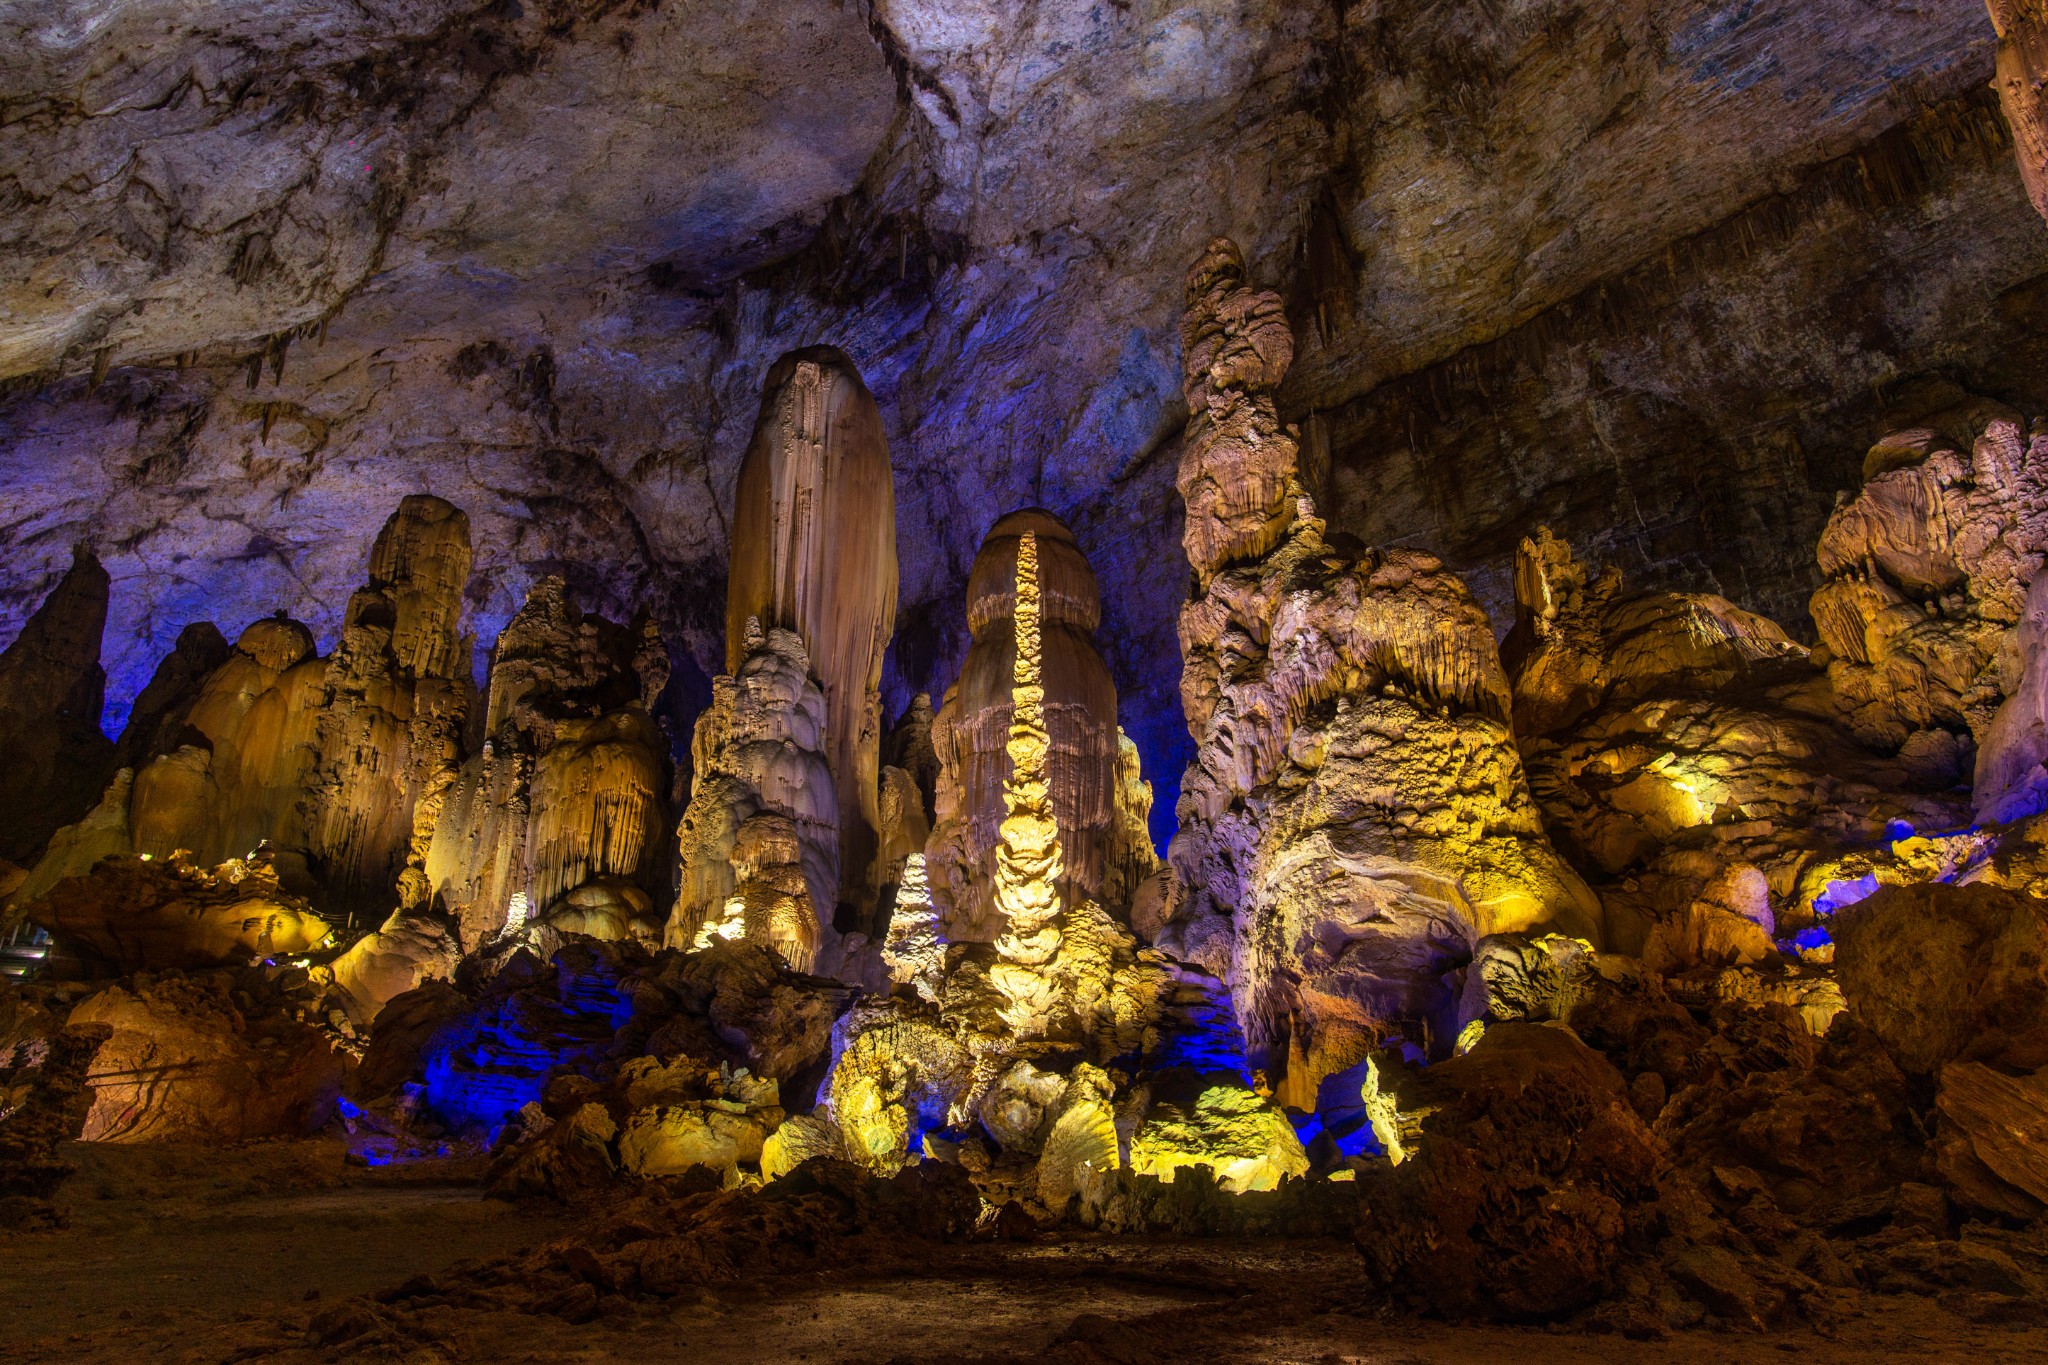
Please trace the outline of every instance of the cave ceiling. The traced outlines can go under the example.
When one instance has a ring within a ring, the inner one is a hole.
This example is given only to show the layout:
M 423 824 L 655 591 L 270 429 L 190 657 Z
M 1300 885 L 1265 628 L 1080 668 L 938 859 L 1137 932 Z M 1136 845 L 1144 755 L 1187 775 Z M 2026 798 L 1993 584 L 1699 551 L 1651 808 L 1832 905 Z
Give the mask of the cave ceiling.
M 885 686 L 890 707 L 951 680 L 968 643 L 961 591 L 981 536 L 1004 511 L 1039 503 L 1068 521 L 1103 579 L 1103 648 L 1167 820 L 1185 748 L 1173 616 L 1187 589 L 1176 488 L 1182 271 L 1214 235 L 1235 237 L 1261 285 L 1281 291 L 1302 346 L 1281 407 L 1302 429 L 1333 531 L 1442 552 L 1506 629 L 1513 545 L 1542 521 L 1644 582 L 1722 593 L 1802 631 L 1818 527 L 1882 429 L 1978 393 L 2040 412 L 2047 240 L 2021 186 L 1990 82 L 1996 38 L 1981 6 L 1894 0 L 1354 0 L 1350 3 L 812 0 L 315 4 L 4 0 L 0 28 L 0 639 L 11 637 L 84 541 L 111 572 L 110 725 L 187 622 L 211 618 L 227 632 L 282 608 L 330 642 L 372 536 L 405 492 L 438 493 L 469 512 L 477 551 L 468 628 L 486 649 L 538 575 L 562 572 L 586 605 L 622 616 L 651 605 L 678 653 L 677 707 L 689 710 L 720 663 L 728 517 L 764 374 L 781 352 L 819 342 L 846 350 L 881 403 L 896 476 L 902 611 Z

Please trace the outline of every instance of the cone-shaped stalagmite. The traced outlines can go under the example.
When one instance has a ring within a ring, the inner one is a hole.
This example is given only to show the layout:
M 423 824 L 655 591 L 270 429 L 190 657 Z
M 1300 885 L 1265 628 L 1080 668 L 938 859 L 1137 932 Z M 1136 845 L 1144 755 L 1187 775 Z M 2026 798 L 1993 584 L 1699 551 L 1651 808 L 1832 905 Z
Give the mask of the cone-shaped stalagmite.
M 0 857 L 21 861 L 38 853 L 56 829 L 87 814 L 112 773 L 113 747 L 99 728 L 105 677 L 98 659 L 109 596 L 109 576 L 91 554 L 80 548 L 69 571 L 0 658 L 0 779 Z
M 763 630 L 790 629 L 803 638 L 826 708 L 826 751 L 837 789 L 841 846 L 839 899 L 866 911 L 874 902 L 880 737 L 879 686 L 884 653 L 893 633 L 898 581 L 892 477 L 879 410 L 850 360 L 834 348 L 812 347 L 789 353 L 770 370 L 755 432 L 740 473 L 733 528 L 727 628 L 727 672 L 737 675 L 745 659 L 746 623 L 755 618 Z
M 950 941 L 993 940 L 1004 925 L 993 896 L 999 826 L 1006 816 L 1005 785 L 1012 777 L 1013 670 L 1017 665 L 1018 587 L 1022 545 L 1034 543 L 1039 597 L 1041 722 L 1048 735 L 1047 781 L 1066 851 L 1060 889 L 1070 901 L 1091 897 L 1120 911 L 1136 884 L 1157 862 L 1141 830 L 1145 818 L 1119 819 L 1117 695 L 1091 634 L 1101 618 L 1097 580 L 1067 526 L 1049 512 L 1031 508 L 1004 516 L 989 532 L 970 570 L 967 613 L 973 638 L 961 675 L 933 726 L 933 743 L 939 754 L 938 825 L 929 851 L 935 897 Z M 1149 808 L 1149 787 L 1135 787 Z

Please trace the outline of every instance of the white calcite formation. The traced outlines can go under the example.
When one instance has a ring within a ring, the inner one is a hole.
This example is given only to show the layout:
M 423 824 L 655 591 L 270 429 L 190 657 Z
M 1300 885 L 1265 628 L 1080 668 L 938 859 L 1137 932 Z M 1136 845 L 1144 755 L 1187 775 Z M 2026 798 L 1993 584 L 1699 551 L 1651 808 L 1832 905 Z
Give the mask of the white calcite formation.
M 1294 353 L 1278 297 L 1249 287 L 1237 247 L 1217 240 L 1188 274 L 1183 344 L 1189 422 L 1179 475 L 1195 592 L 1180 614 L 1183 706 L 1198 752 L 1184 779 L 1172 859 L 1188 900 L 1160 939 L 1194 955 L 1227 956 L 1246 1041 L 1286 1102 L 1311 1105 L 1321 1077 L 1359 1061 L 1392 1030 L 1446 1049 L 1455 1006 L 1448 980 L 1486 935 L 1548 928 L 1600 942 L 1602 907 L 1547 841 L 1509 728 L 1510 692 L 1486 616 L 1459 580 L 1428 553 L 1377 549 L 1357 558 L 1332 549 L 1297 476 L 1297 438 L 1279 422 L 1274 396 Z
M 741 631 L 742 660 L 734 673 L 714 679 L 712 703 L 698 720 L 692 747 L 692 790 L 677 833 L 681 852 L 680 886 L 666 936 L 673 946 L 689 946 L 715 936 L 771 944 L 798 970 L 836 970 L 840 948 L 832 913 L 840 883 L 838 821 L 841 809 L 826 748 L 827 709 L 801 636 L 787 628 L 764 630 L 750 617 Z

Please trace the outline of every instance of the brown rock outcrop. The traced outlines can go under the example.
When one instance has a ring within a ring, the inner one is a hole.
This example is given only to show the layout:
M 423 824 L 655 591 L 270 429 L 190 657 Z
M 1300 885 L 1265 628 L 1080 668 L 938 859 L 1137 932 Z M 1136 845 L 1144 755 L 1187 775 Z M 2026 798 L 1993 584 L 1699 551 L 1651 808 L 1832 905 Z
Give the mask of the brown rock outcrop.
M 113 747 L 99 728 L 106 676 L 99 662 L 109 597 L 109 576 L 92 554 L 80 546 L 70 568 L 0 657 L 0 858 L 24 864 L 34 860 L 59 828 L 81 818 L 90 810 L 115 769 Z
M 1607 1062 L 1564 1029 L 1512 1021 L 1491 1027 L 1472 1051 L 1419 1072 L 1391 1071 L 1381 1077 L 1375 1127 L 1400 1143 L 1396 1165 L 1374 1176 L 1366 1191 L 1374 1215 L 1360 1226 L 1359 1241 L 1370 1274 L 1406 1301 L 1447 1313 L 1547 1318 L 1581 1309 L 1610 1293 L 1626 1260 L 1643 1255 L 1668 1212 L 1659 1204 L 1671 1183 L 1665 1155 L 1629 1102 L 1623 1080 Z
M 85 1081 L 96 1054 L 111 1033 L 105 1026 L 67 1027 L 46 1008 L 11 989 L 0 997 L 0 1229 L 61 1222 L 62 1215 L 49 1203 L 57 1188 L 77 1167 L 62 1156 L 62 1147 L 82 1133 L 92 1098 Z
M 440 799 L 422 865 L 426 886 L 458 921 L 464 948 L 471 949 L 507 927 L 546 917 L 565 894 L 598 877 L 650 881 L 664 817 L 663 743 L 650 709 L 668 677 L 668 661 L 657 630 L 643 618 L 624 628 L 575 608 L 560 577 L 538 582 L 495 645 L 481 751 L 468 759 Z
M 1182 703 L 1198 752 L 1184 779 L 1172 858 L 1189 903 L 1159 941 L 1185 942 L 1205 919 L 1234 918 L 1235 991 L 1249 1046 L 1290 1102 L 1309 1103 L 1322 1076 L 1360 1061 L 1391 1028 L 1442 1035 L 1451 1001 L 1442 980 L 1488 934 L 1550 928 L 1599 942 L 1601 906 L 1546 841 L 1509 728 L 1509 689 L 1486 617 L 1460 581 L 1431 556 L 1410 550 L 1371 551 L 1356 559 L 1332 550 L 1294 474 L 1296 440 L 1279 422 L 1273 395 L 1292 353 L 1277 299 L 1249 288 L 1236 246 L 1219 239 L 1189 273 L 1183 339 L 1190 418 L 1179 482 L 1188 501 L 1185 543 L 1195 574 L 1195 597 L 1181 609 Z
M 85 876 L 64 879 L 32 904 L 28 915 L 93 968 L 115 975 L 141 970 L 184 969 L 247 964 L 269 958 L 301 954 L 324 945 L 333 930 L 304 899 L 283 891 L 273 868 L 264 863 L 231 860 L 208 872 L 179 857 L 147 860 L 115 855 L 102 860 Z
M 874 907 L 879 759 L 882 734 L 879 688 L 884 654 L 893 635 L 898 586 L 894 488 L 879 410 L 849 358 L 830 347 L 811 347 L 785 354 L 767 374 L 755 433 L 740 471 L 732 528 L 726 628 L 727 671 L 737 674 L 748 653 L 747 622 L 757 620 L 763 630 L 790 629 L 802 639 L 825 704 L 824 743 L 838 799 L 839 881 L 832 904 L 847 901 L 864 915 Z
M 211 621 L 189 624 L 182 630 L 172 651 L 159 662 L 150 681 L 137 696 L 116 746 L 116 767 L 139 770 L 156 757 L 176 751 L 195 732 L 190 729 L 189 716 L 211 674 L 228 661 L 232 648 Z
M 681 859 L 680 885 L 666 940 L 673 946 L 691 947 L 715 924 L 717 936 L 772 945 L 800 970 L 836 971 L 841 966 L 833 913 L 840 884 L 838 823 L 841 813 L 827 747 L 827 710 L 802 639 L 795 631 L 777 628 L 765 633 L 750 619 L 741 637 L 750 647 L 734 674 L 714 679 L 712 703 L 698 720 L 692 744 L 692 793 L 678 830 Z
M 1880 1037 L 1904 1070 L 1928 1075 L 1950 1061 L 1982 1062 L 2030 1071 L 2048 1066 L 2048 901 L 1985 885 L 1954 886 L 1937 884 L 1884 887 L 1832 917 L 1836 973 L 1852 1010 Z
M 323 1034 L 301 1022 L 284 983 L 260 973 L 216 973 L 203 976 L 139 978 L 88 997 L 70 1012 L 71 1027 L 98 1025 L 112 1030 L 86 1077 L 93 1098 L 82 1134 L 85 1141 L 126 1142 L 191 1141 L 231 1143 L 260 1138 L 309 1135 L 332 1117 L 343 1079 L 344 1064 Z
M 1127 915 L 1131 893 L 1158 862 L 1144 828 L 1151 788 L 1119 765 L 1136 766 L 1136 753 L 1117 726 L 1117 692 L 1092 636 L 1102 613 L 1095 575 L 1065 524 L 1047 511 L 1029 509 L 1004 515 L 989 531 L 969 573 L 966 615 L 973 638 L 961 672 L 930 729 L 939 764 L 934 834 L 925 851 L 934 894 L 948 941 L 993 941 L 1005 928 L 992 897 L 999 826 L 1006 815 L 1004 788 L 1011 772 L 1012 674 L 1016 651 L 1016 561 L 1023 535 L 1035 535 L 1042 592 L 1041 647 L 1050 798 L 1065 856 L 1059 890 L 1070 902 L 1091 897 L 1119 916 Z

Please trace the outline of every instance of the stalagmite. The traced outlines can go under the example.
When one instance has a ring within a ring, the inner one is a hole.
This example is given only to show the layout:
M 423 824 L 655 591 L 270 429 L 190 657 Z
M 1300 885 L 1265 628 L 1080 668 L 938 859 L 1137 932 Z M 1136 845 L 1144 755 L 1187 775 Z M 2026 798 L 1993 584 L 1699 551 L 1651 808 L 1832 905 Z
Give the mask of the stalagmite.
M 990 941 L 1002 930 L 1002 919 L 993 898 L 999 826 L 1006 816 L 1005 782 L 1009 780 L 1013 674 L 1017 661 L 1018 560 L 1025 540 L 1034 543 L 1039 577 L 1041 714 L 1048 740 L 1047 783 L 1065 854 L 1059 888 L 1068 899 L 1093 898 L 1122 916 L 1139 881 L 1154 870 L 1157 861 L 1145 825 L 1151 802 L 1150 788 L 1137 772 L 1137 752 L 1117 727 L 1117 693 L 1091 635 L 1101 620 L 1096 578 L 1066 526 L 1050 513 L 1032 508 L 1002 517 L 986 536 L 969 575 L 967 613 L 973 639 L 958 683 L 950 691 L 930 731 L 938 762 L 935 837 L 927 847 L 934 890 L 950 940 Z
M 2044 100 L 2043 87 L 2048 81 L 2048 6 L 2041 0 L 1988 0 L 1989 12 L 1999 38 L 1994 84 L 2013 137 L 2015 158 L 2022 181 L 2037 212 L 2048 220 L 2048 100 Z
M 464 764 L 440 801 L 422 867 L 428 887 L 459 920 L 464 948 L 472 950 L 517 919 L 546 920 L 580 886 L 603 877 L 649 882 L 665 812 L 661 737 L 650 711 L 667 678 L 668 662 L 655 627 L 644 618 L 628 628 L 578 611 L 561 578 L 541 579 L 498 640 L 491 673 L 483 749 Z
M 1198 753 L 1184 780 L 1172 861 L 1188 896 L 1157 941 L 1198 959 L 1227 940 L 1237 1006 L 1253 1056 L 1287 1103 L 1312 1106 L 1321 1077 L 1359 1062 L 1390 1031 L 1447 1051 L 1451 996 L 1444 982 L 1485 935 L 1550 927 L 1598 942 L 1601 906 L 1546 841 L 1508 726 L 1510 692 L 1487 619 L 1462 583 L 1427 553 L 1373 550 L 1357 560 L 1332 550 L 1295 473 L 1296 438 L 1280 424 L 1274 394 L 1292 359 L 1292 341 L 1277 297 L 1250 289 L 1235 245 L 1218 239 L 1189 272 L 1183 353 L 1190 418 L 1178 481 L 1188 508 L 1183 541 L 1194 573 L 1194 597 L 1182 608 L 1183 706 Z
M 351 597 L 338 646 L 329 663 L 317 731 L 319 756 L 308 795 L 311 846 L 331 898 L 347 905 L 385 905 L 405 870 L 408 903 L 422 903 L 420 871 L 438 807 L 461 759 L 461 733 L 474 697 L 467 640 L 457 631 L 471 560 L 468 517 L 440 498 L 414 494 L 387 520 L 371 551 L 367 585 Z
M 69 570 L 0 657 L 0 858 L 21 862 L 36 857 L 59 828 L 86 815 L 115 770 L 113 747 L 99 728 L 106 676 L 98 661 L 109 596 L 109 577 L 91 553 L 80 547 Z
M 739 636 L 746 651 L 735 673 L 714 679 L 712 703 L 698 720 L 692 747 L 692 791 L 678 830 L 682 872 L 667 939 L 675 947 L 699 943 L 715 923 L 717 935 L 773 945 L 799 970 L 837 971 L 839 942 L 831 916 L 840 879 L 837 821 L 840 809 L 826 747 L 827 710 L 801 636 L 788 629 L 764 630 L 751 618 Z
M 1012 672 L 1013 707 L 1008 744 L 1011 774 L 1004 786 L 1007 813 L 1000 828 L 993 896 L 1004 927 L 995 944 L 1000 961 L 990 968 L 990 979 L 1009 1001 L 1001 1016 L 1013 1032 L 1026 1039 L 1042 1032 L 1055 1011 L 1054 986 L 1045 969 L 1060 949 L 1061 880 L 1064 869 L 1060 833 L 1050 797 L 1049 764 L 1050 736 L 1045 727 L 1037 542 L 1036 533 L 1024 532 L 1017 551 L 1015 578 L 1015 645 Z
M 864 916 L 874 907 L 881 725 L 879 687 L 884 653 L 893 634 L 898 584 L 892 476 L 878 408 L 848 357 L 829 347 L 811 347 L 786 354 L 767 374 L 761 411 L 741 472 L 731 533 L 732 554 L 727 615 L 727 670 L 736 675 L 746 658 L 746 623 L 794 631 L 802 639 L 825 704 L 825 745 L 838 801 L 839 881 L 833 902 L 849 902 Z

